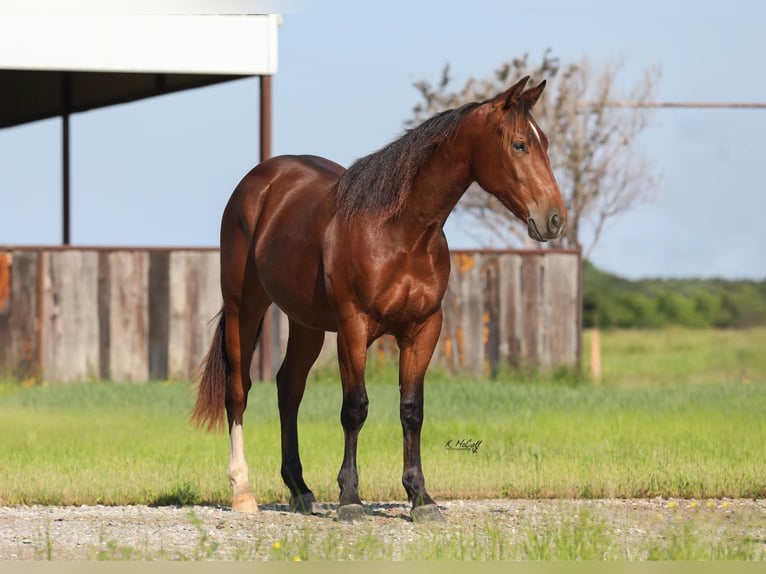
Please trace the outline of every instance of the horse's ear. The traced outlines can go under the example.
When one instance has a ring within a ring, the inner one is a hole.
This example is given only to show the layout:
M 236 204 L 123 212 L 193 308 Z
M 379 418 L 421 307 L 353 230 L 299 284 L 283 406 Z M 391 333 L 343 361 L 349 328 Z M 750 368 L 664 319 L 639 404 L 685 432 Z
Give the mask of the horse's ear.
M 506 91 L 497 97 L 498 101 L 502 102 L 502 107 L 506 110 L 513 106 L 517 102 L 530 78 L 529 76 L 525 76 Z
M 528 90 L 521 94 L 520 99 L 531 109 L 535 104 L 538 100 L 544 89 L 546 85 L 546 80 L 543 80 L 536 86 Z

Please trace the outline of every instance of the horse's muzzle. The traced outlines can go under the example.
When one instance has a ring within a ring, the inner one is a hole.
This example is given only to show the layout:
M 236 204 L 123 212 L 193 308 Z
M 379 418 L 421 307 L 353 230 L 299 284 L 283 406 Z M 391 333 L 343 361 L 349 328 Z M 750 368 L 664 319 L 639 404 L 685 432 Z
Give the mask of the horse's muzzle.
M 528 222 L 528 233 L 531 238 L 541 242 L 543 242 L 561 237 L 565 231 L 566 225 L 565 219 L 557 209 L 552 209 L 548 216 L 544 226 L 539 226 L 534 217 L 529 217 Z

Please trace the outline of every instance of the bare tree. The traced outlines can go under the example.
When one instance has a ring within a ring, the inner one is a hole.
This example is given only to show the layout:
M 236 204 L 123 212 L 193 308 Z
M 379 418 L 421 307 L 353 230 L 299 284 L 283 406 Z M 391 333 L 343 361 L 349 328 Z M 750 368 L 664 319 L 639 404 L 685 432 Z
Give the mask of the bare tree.
M 495 95 L 522 76 L 530 75 L 532 84 L 548 78 L 548 86 L 533 111 L 550 142 L 549 156 L 568 209 L 568 226 L 566 234 L 557 244 L 567 247 L 582 247 L 586 259 L 600 238 L 607 221 L 652 198 L 659 182 L 659 174 L 643 154 L 638 137 L 648 126 L 650 111 L 644 107 L 620 108 L 607 105 L 616 100 L 629 100 L 641 103 L 652 101 L 660 74 L 656 68 L 644 68 L 641 80 L 633 87 L 622 90 L 618 81 L 622 63 L 609 63 L 596 70 L 586 57 L 575 63 L 564 65 L 547 50 L 538 63 L 532 64 L 528 55 L 505 62 L 494 72 L 494 77 L 480 79 L 470 78 L 457 90 L 453 89 L 449 66 L 445 66 L 438 82 L 420 81 L 414 84 L 422 99 L 413 109 L 413 117 L 407 125 L 414 125 L 437 112 Z M 497 200 L 474 185 L 458 206 L 458 210 L 481 222 L 505 246 L 526 244 L 529 240 L 524 231 Z M 589 245 L 582 245 L 582 229 L 586 222 L 592 227 L 593 238 Z

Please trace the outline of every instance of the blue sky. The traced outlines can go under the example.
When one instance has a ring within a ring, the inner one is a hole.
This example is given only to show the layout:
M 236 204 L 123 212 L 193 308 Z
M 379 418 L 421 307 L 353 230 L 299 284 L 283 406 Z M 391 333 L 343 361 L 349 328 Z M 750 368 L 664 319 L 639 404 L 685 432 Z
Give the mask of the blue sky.
M 274 153 L 314 153 L 346 165 L 399 136 L 418 96 L 411 83 L 422 78 L 434 80 L 448 62 L 458 83 L 472 76 L 487 76 L 504 60 L 528 52 L 536 57 L 548 47 L 565 62 L 587 55 L 594 64 L 622 59 L 627 63 L 621 76 L 627 85 L 636 82 L 643 67 L 662 66 L 657 99 L 688 101 L 766 101 L 766 80 L 761 59 L 766 52 L 766 4 L 740 1 L 719 2 L 705 1 L 580 2 L 448 1 L 324 2 L 292 3 L 279 34 L 279 71 L 274 80 Z M 247 80 L 76 115 L 72 120 L 72 240 L 80 245 L 216 245 L 221 212 L 235 184 L 258 160 L 258 80 Z M 598 266 L 625 276 L 766 278 L 763 165 L 766 110 L 657 110 L 641 145 L 664 176 L 654 201 L 610 223 L 591 257 Z M 55 119 L 0 131 L 0 244 L 57 244 L 60 240 L 60 121 Z M 462 230 L 465 222 L 453 217 L 448 221 L 447 234 L 452 248 L 476 245 Z

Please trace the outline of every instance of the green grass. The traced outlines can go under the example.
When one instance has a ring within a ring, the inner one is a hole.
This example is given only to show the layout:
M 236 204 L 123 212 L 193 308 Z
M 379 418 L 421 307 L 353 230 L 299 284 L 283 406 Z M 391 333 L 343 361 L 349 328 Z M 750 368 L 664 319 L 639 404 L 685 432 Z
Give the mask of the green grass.
M 426 386 L 426 418 L 422 441 L 424 470 L 431 494 L 438 499 L 482 497 L 679 497 L 683 498 L 762 497 L 766 494 L 766 352 L 766 330 L 729 332 L 671 331 L 602 333 L 604 382 L 596 387 L 580 377 L 546 376 L 541 380 L 508 374 L 495 381 L 449 378 L 435 369 Z M 21 387 L 11 383 L 0 385 L 0 450 L 4 466 L 0 478 L 0 504 L 152 504 L 229 503 L 227 475 L 228 441 L 225 435 L 197 431 L 187 422 L 194 398 L 191 384 L 154 382 L 145 385 L 105 383 Z M 398 418 L 398 390 L 391 368 L 369 373 L 370 414 L 359 441 L 360 494 L 366 500 L 401 500 L 401 430 Z M 331 370 L 312 376 L 301 410 L 299 431 L 306 480 L 320 500 L 337 501 L 336 477 L 342 455 L 342 433 L 339 421 L 340 386 Z M 279 475 L 279 434 L 275 387 L 265 383 L 252 389 L 245 423 L 247 456 L 256 493 L 261 502 L 284 502 L 287 492 Z M 447 440 L 482 440 L 478 453 L 446 450 Z
M 626 330 L 602 331 L 602 384 L 621 387 L 634 386 L 674 386 L 682 384 L 733 383 L 764 382 L 766 376 L 766 328 L 757 328 L 746 330 L 722 330 L 670 328 L 655 330 Z M 591 332 L 586 330 L 583 337 L 583 365 L 586 372 L 590 367 L 590 354 Z

